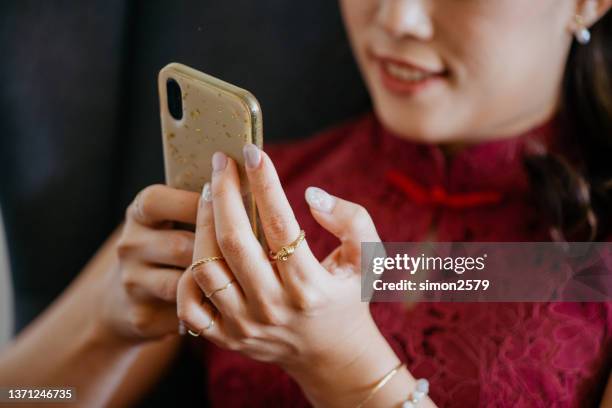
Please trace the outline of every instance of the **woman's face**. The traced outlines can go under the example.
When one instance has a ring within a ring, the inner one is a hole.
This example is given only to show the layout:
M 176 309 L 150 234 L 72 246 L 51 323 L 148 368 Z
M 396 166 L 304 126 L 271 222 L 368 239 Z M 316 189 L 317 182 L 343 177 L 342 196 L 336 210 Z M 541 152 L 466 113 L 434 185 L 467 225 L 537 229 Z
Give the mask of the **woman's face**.
M 572 37 L 569 28 L 576 12 L 576 0 L 340 0 L 345 22 L 355 55 L 372 98 L 376 114 L 387 128 L 412 140 L 433 143 L 458 143 L 479 141 L 491 137 L 510 136 L 547 120 L 556 109 L 566 60 Z

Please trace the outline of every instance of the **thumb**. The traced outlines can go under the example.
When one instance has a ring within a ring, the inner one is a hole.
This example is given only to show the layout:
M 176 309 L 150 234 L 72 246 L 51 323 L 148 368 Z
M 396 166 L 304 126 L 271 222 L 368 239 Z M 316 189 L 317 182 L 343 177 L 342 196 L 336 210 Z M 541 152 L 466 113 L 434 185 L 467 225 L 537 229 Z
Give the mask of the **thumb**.
M 363 206 L 339 198 L 331 195 L 319 188 L 315 187 L 308 187 L 305 192 L 305 198 L 310 207 L 312 215 L 320 225 L 335 236 L 342 242 L 341 255 L 351 262 L 359 265 L 361 253 L 361 242 L 381 242 L 374 224 L 367 210 Z

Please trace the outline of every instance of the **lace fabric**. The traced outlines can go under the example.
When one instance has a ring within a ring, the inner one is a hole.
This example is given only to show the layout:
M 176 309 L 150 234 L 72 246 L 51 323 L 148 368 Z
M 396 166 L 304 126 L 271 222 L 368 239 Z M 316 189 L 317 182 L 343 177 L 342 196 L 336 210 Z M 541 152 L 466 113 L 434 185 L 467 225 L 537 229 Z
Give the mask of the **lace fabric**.
M 422 145 L 397 138 L 382 128 L 371 113 L 356 120 L 335 127 L 300 143 L 265 147 L 276 166 L 295 213 L 316 256 L 322 258 L 337 246 L 337 241 L 314 222 L 303 197 L 305 187 L 318 186 L 335 195 L 364 205 L 369 211 L 384 241 L 418 241 L 424 239 L 434 224 L 438 241 L 548 241 L 548 229 L 531 205 L 521 157 L 525 140 L 536 138 L 549 142 L 556 130 L 553 122 L 513 138 L 483 144 L 467 149 L 449 162 L 436 146 Z M 606 383 L 611 361 L 612 303 L 421 303 L 410 305 L 395 303 L 373 303 L 371 307 L 372 314 L 383 335 L 414 376 L 427 378 L 430 383 L 430 396 L 440 407 L 580 407 L 596 405 Z M 207 344 L 204 356 L 209 378 L 208 389 L 212 405 L 220 407 L 309 407 L 298 385 L 276 366 L 251 360 L 238 354 Z M 493 189 L 502 192 L 504 199 L 491 205 L 457 208 L 413 202 L 400 188 L 384 179 L 390 169 L 403 172 L 426 188 L 441 186 L 451 194 Z

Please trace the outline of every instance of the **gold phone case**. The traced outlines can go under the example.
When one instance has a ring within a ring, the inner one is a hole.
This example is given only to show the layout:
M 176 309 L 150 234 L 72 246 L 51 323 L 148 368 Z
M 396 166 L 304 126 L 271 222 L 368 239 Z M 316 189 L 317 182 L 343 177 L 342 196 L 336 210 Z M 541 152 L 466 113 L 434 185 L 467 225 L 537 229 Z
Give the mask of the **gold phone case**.
M 244 200 L 254 231 L 258 232 L 255 202 L 250 192 L 244 171 L 243 146 L 248 143 L 252 143 L 263 149 L 261 109 L 255 97 L 248 91 L 178 63 L 171 63 L 161 70 L 158 77 L 158 85 L 166 183 L 172 187 L 191 191 L 200 192 L 204 184 L 211 180 L 212 169 L 211 164 L 212 155 L 217 151 L 222 151 L 238 163 Z M 168 80 L 175 80 L 180 87 L 182 102 L 182 119 L 176 120 L 169 111 L 167 92 Z

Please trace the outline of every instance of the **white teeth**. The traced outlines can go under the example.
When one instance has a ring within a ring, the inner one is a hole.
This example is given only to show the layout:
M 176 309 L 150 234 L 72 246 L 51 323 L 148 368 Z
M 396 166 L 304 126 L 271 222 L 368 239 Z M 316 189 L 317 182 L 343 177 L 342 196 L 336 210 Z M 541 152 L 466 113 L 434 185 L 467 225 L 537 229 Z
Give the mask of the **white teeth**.
M 410 81 L 417 82 L 423 80 L 431 75 L 419 70 L 413 69 L 403 66 L 398 65 L 390 62 L 386 62 L 385 67 L 388 73 L 397 78 L 404 81 Z

